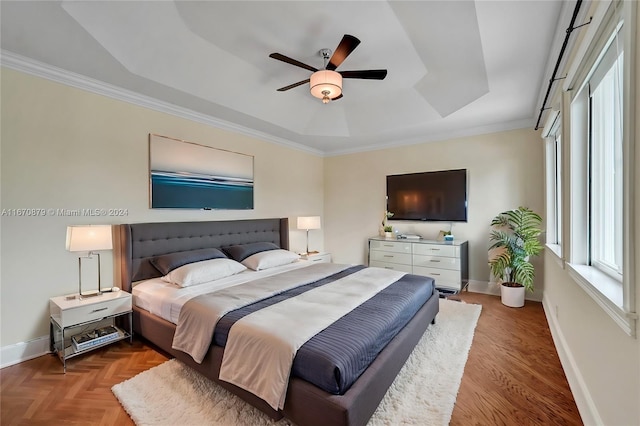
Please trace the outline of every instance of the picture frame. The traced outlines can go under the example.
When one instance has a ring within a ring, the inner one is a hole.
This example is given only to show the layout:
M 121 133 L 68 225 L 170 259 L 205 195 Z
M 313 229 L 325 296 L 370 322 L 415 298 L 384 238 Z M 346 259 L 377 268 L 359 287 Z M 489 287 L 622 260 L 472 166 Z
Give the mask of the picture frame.
M 254 208 L 254 156 L 225 150 L 156 134 L 149 134 L 149 204 L 151 209 L 166 209 L 245 210 Z

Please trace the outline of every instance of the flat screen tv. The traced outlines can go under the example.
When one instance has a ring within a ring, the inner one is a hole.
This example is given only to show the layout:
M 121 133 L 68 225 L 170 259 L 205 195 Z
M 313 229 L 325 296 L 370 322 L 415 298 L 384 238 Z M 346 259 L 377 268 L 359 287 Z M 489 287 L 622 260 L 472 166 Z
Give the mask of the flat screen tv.
M 386 176 L 387 192 L 387 210 L 393 213 L 392 220 L 467 222 L 467 169 L 452 170 L 427 172 Z

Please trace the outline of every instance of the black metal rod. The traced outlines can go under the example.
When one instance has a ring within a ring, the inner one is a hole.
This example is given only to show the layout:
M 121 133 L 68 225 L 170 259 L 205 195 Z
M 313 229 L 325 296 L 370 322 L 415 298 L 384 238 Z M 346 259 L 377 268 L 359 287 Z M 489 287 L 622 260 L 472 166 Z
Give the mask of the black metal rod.
M 554 81 L 556 81 L 556 75 L 560 65 L 566 49 L 571 33 L 575 29 L 574 25 L 581 6 L 582 0 L 578 0 L 575 7 L 570 23 L 566 31 L 565 39 L 562 46 L 551 78 L 549 82 L 548 88 L 541 108 L 535 128 L 535 130 L 538 130 L 542 116 L 543 112 L 547 109 L 545 106 L 548 100 Z

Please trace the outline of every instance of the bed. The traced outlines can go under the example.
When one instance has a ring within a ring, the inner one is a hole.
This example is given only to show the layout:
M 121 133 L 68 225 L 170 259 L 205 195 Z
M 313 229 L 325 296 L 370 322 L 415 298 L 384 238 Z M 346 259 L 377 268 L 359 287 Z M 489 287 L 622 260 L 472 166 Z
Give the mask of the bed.
M 134 292 L 134 333 L 140 336 L 240 397 L 275 420 L 285 417 L 300 426 L 330 425 L 365 425 L 372 415 L 399 371 L 428 326 L 434 322 L 439 307 L 438 294 L 432 279 L 408 274 L 402 277 L 402 281 L 384 288 L 384 292 L 415 285 L 423 294 L 424 302 L 412 309 L 405 325 L 391 336 L 367 367 L 341 389 L 330 390 L 331 385 L 313 384 L 313 378 L 304 377 L 305 367 L 297 368 L 302 372 L 298 375 L 294 369 L 289 379 L 283 406 L 278 409 L 252 393 L 219 378 L 223 360 L 226 332 L 217 331 L 201 362 L 197 362 L 188 353 L 172 348 L 177 327 L 175 323 L 136 305 Z M 114 244 L 116 280 L 122 289 L 130 292 L 137 284 L 156 279 L 162 275 L 152 261 L 160 256 L 176 253 L 190 253 L 206 249 L 259 244 L 271 244 L 285 250 L 289 249 L 288 218 L 203 222 L 165 222 L 116 225 L 114 229 Z M 372 298 L 326 329 L 340 334 L 355 327 L 346 323 L 349 316 L 369 310 L 368 316 L 383 307 Z M 375 268 L 345 266 L 335 277 L 375 272 Z M 312 346 L 312 338 L 300 348 L 294 362 L 314 348 L 304 351 L 307 345 Z M 218 322 L 218 326 L 233 319 L 231 313 Z M 369 320 L 359 318 L 360 327 L 368 327 Z M 398 315 L 406 315 L 404 306 Z M 347 336 L 342 339 L 351 340 L 353 336 Z

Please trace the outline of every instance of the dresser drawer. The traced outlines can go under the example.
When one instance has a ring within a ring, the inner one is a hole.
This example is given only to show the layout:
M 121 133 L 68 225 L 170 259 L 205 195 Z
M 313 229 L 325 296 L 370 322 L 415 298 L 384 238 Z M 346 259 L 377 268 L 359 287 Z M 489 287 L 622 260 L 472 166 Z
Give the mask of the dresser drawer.
M 382 262 L 399 264 L 410 265 L 412 264 L 412 254 L 408 253 L 386 252 L 384 251 L 372 250 L 370 253 L 370 261 L 380 261 Z
M 388 241 L 370 240 L 370 251 L 376 250 L 399 253 L 403 253 L 412 254 L 412 244 L 410 243 L 395 241 Z
M 419 255 L 413 254 L 413 265 L 417 267 L 422 267 L 444 269 L 456 271 L 461 271 L 461 265 L 460 258 L 453 257 L 431 256 L 423 255 Z
M 415 244 L 413 250 L 413 254 L 426 255 L 438 256 L 453 257 L 460 257 L 456 246 L 449 245 L 427 244 Z
M 413 266 L 413 273 L 417 275 L 428 276 L 434 278 L 437 287 L 444 286 L 452 286 L 459 287 L 461 282 L 461 275 L 459 271 L 448 270 L 429 267 Z M 446 285 L 446 283 L 450 285 Z
M 412 273 L 412 267 L 411 265 L 407 265 L 391 263 L 379 261 L 370 261 L 369 267 L 377 267 L 394 270 L 397 271 L 409 273 Z
M 131 294 L 124 292 L 119 292 L 118 297 L 113 297 L 109 294 L 78 300 L 71 301 L 62 307 L 54 302 L 50 302 L 51 317 L 62 327 L 67 327 L 85 322 L 97 320 L 109 316 L 124 313 L 132 310 L 132 301 Z

